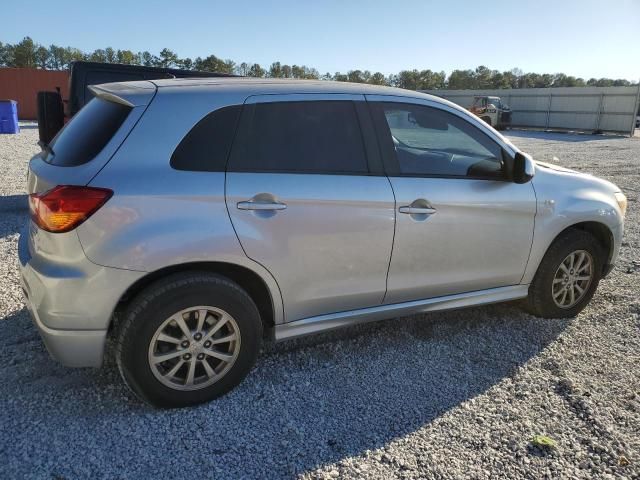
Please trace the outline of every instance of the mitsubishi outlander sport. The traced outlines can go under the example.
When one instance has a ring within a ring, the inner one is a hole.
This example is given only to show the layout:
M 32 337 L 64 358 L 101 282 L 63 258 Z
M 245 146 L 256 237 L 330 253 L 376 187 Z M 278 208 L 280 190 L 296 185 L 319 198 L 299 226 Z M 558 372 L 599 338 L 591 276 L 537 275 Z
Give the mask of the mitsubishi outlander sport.
M 627 199 L 617 186 L 598 178 L 532 160 L 482 120 L 446 100 L 406 90 L 347 83 L 210 78 L 161 80 L 108 84 L 92 87 L 95 97 L 29 162 L 28 187 L 31 219 L 19 245 L 22 282 L 28 308 L 50 354 L 66 366 L 101 366 L 108 338 L 125 382 L 141 399 L 160 407 L 186 406 L 214 399 L 240 383 L 253 366 L 263 339 L 283 340 L 343 326 L 417 313 L 522 299 L 532 314 L 548 318 L 574 317 L 586 306 L 618 258 Z

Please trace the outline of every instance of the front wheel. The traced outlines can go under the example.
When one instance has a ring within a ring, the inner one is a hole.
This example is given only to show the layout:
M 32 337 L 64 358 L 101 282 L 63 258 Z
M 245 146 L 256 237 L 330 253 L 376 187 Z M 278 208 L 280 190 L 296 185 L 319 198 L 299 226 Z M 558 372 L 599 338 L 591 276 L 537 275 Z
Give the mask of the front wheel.
M 604 250 L 596 238 L 587 232 L 579 230 L 568 230 L 556 239 L 547 251 L 529 288 L 529 294 L 526 302 L 529 311 L 535 315 L 547 318 L 563 318 L 574 317 L 584 309 L 594 295 L 600 280 L 603 267 Z
M 218 275 L 202 273 L 173 275 L 153 284 L 136 297 L 128 307 L 119 330 L 116 347 L 116 359 L 122 376 L 129 387 L 144 401 L 158 407 L 182 407 L 205 402 L 223 395 L 241 382 L 251 369 L 256 359 L 262 339 L 262 325 L 257 308 L 248 294 L 235 283 Z

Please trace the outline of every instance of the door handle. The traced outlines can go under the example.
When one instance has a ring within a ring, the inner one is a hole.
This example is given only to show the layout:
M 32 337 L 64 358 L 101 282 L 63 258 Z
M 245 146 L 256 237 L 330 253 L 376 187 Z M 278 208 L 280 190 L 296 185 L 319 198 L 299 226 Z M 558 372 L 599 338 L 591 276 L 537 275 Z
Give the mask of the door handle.
M 283 203 L 273 202 L 264 202 L 246 201 L 242 201 L 237 203 L 237 208 L 241 210 L 256 210 L 260 211 L 279 210 L 283 210 L 287 208 L 287 205 Z
M 436 213 L 436 209 L 428 207 L 420 207 L 404 206 L 399 207 L 399 212 L 405 214 L 410 214 L 414 215 L 423 214 L 430 215 Z

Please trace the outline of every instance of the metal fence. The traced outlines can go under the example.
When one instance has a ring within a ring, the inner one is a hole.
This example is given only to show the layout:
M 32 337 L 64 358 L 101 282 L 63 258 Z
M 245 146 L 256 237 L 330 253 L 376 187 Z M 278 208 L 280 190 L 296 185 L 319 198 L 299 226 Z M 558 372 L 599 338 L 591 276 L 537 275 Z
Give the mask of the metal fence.
M 623 133 L 633 136 L 640 98 L 640 85 L 629 87 L 591 87 L 557 88 L 507 89 L 489 90 L 423 90 L 423 92 L 439 96 L 467 108 L 473 103 L 473 97 L 479 95 L 498 96 L 512 108 L 512 125 L 517 127 L 568 130 Z

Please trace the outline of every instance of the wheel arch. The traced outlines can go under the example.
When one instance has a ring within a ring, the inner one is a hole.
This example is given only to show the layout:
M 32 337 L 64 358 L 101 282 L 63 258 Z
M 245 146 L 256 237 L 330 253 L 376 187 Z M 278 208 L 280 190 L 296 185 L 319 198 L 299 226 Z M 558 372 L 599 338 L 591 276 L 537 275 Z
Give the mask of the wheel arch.
M 529 274 L 532 278 L 539 268 L 546 253 L 556 240 L 570 230 L 580 230 L 591 234 L 601 245 L 605 254 L 605 258 L 603 262 L 603 268 L 602 277 L 606 276 L 611 268 L 611 260 L 614 253 L 615 241 L 614 234 L 608 225 L 601 222 L 591 221 L 583 221 L 574 223 L 565 227 L 561 230 L 549 241 L 535 266 Z
M 129 286 L 121 296 L 115 309 L 114 320 L 110 322 L 109 329 L 113 330 L 118 322 L 119 315 L 126 307 L 130 300 L 154 282 L 168 275 L 187 272 L 205 273 L 213 273 L 221 275 L 233 281 L 243 288 L 256 304 L 266 332 L 282 320 L 282 304 L 279 297 L 279 291 L 273 291 L 274 287 L 257 272 L 245 266 L 228 262 L 218 261 L 204 261 L 202 262 L 192 262 L 167 266 L 148 273 Z
M 594 221 L 585 221 L 572 225 L 561 232 L 559 235 L 571 229 L 580 230 L 585 231 L 595 237 L 603 248 L 606 261 L 602 263 L 604 269 L 610 262 L 613 253 L 614 243 L 614 237 L 613 233 L 608 226 L 600 222 Z

